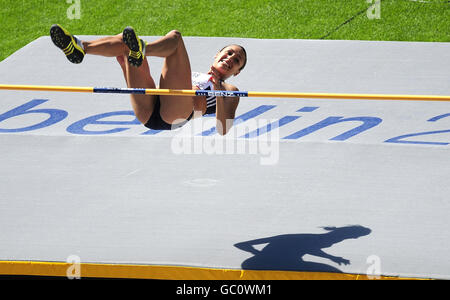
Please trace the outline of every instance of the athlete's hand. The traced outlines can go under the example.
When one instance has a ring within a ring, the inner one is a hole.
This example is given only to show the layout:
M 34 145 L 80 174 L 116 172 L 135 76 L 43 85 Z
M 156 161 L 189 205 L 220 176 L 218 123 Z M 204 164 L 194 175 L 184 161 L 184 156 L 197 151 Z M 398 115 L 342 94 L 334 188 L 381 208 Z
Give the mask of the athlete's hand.
M 208 74 L 212 75 L 211 81 L 212 81 L 215 90 L 222 90 L 224 89 L 222 84 L 223 82 L 222 78 L 221 80 L 222 75 L 219 71 L 212 66 L 211 65 L 210 72 L 209 70 Z

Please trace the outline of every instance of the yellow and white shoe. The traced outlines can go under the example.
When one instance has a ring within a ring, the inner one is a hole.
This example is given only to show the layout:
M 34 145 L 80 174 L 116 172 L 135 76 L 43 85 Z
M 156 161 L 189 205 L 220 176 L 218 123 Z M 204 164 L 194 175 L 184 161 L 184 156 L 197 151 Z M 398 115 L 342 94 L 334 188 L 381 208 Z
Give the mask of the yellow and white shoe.
M 132 65 L 138 67 L 142 64 L 145 56 L 145 50 L 146 42 L 141 39 L 139 39 L 132 27 L 126 27 L 123 32 L 123 40 L 130 50 L 128 57 L 128 62 Z
M 50 35 L 52 40 L 55 45 L 63 51 L 70 62 L 77 64 L 81 63 L 85 55 L 85 52 L 81 40 L 71 34 L 61 26 L 58 24 L 53 24 L 50 30 Z

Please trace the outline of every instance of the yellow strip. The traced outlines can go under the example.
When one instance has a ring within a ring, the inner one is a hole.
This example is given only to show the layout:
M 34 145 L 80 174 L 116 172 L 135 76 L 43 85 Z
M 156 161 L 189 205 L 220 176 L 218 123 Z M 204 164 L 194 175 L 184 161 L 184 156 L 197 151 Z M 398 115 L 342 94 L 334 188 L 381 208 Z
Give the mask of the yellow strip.
M 129 55 L 130 56 L 134 58 L 139 59 L 141 56 L 141 52 L 138 52 L 130 50 Z
M 412 101 L 416 100 L 425 101 L 450 101 L 450 96 L 436 95 L 410 95 L 388 94 L 360 94 L 318 93 L 296 93 L 274 92 L 248 92 L 248 97 L 259 97 L 282 98 L 312 98 L 335 99 L 344 99 L 375 100 L 403 100 Z
M 78 268 L 80 277 L 103 278 L 151 279 L 182 280 L 357 280 L 380 279 L 384 280 L 413 279 L 421 279 L 419 278 L 405 278 L 385 276 L 379 276 L 379 278 L 371 278 L 366 275 L 358 274 L 331 273 L 317 272 L 275 271 L 238 270 L 171 266 L 136 265 L 114 264 L 103 264 L 81 263 Z M 72 264 L 59 262 L 17 261 L 0 261 L 0 275 L 18 275 L 41 276 L 60 276 L 75 275 L 72 271 L 77 269 Z
M 71 92 L 93 92 L 94 88 L 92 87 L 82 87 L 60 86 L 48 86 L 26 85 L 8 85 L 0 84 L 0 90 L 16 90 L 37 91 L 50 91 Z
M 64 52 L 70 51 L 72 44 L 73 43 L 69 43 L 68 46 L 63 49 Z
M 146 94 L 149 95 L 166 95 L 185 96 L 195 96 L 195 90 L 184 90 L 166 89 L 146 89 Z
M 78 44 L 75 40 L 73 36 L 71 36 L 73 46 L 77 49 L 84 55 L 85 55 L 85 52 L 84 51 Z

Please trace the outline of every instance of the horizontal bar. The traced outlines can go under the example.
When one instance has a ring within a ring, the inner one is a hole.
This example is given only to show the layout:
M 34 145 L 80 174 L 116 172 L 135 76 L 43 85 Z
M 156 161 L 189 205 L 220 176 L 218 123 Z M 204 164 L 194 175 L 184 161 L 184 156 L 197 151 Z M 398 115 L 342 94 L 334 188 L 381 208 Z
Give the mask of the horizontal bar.
M 94 87 L 93 90 L 94 93 L 112 93 L 131 94 L 146 94 L 146 89 L 142 88 L 102 88 Z
M 192 96 L 212 96 L 235 97 L 255 97 L 278 98 L 307 98 L 314 99 L 318 98 L 327 99 L 348 99 L 371 100 L 395 100 L 418 101 L 450 101 L 450 96 L 446 95 L 410 95 L 388 94 L 358 94 L 336 93 L 301 93 L 279 92 L 223 91 L 213 90 L 187 90 L 165 89 L 124 88 L 104 87 L 84 87 L 62 86 L 17 85 L 12 85 L 0 84 L 0 90 L 15 90 L 38 91 L 80 92 L 101 93 L 134 94 L 161 95 Z
M 384 94 L 360 94 L 338 93 L 290 93 L 258 92 L 248 92 L 248 97 L 258 97 L 291 98 L 301 98 L 344 99 L 375 100 L 388 100 L 429 101 L 450 101 L 450 96 L 442 95 L 418 95 Z

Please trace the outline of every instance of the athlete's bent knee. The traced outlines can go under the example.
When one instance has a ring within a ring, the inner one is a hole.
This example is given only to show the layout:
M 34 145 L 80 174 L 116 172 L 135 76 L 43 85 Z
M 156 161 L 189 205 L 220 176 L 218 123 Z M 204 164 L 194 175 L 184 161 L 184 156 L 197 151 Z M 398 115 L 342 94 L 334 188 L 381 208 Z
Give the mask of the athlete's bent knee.
M 182 39 L 182 35 L 181 35 L 180 31 L 176 30 L 174 30 L 170 31 L 167 35 L 169 37 L 174 40 L 178 42 Z

